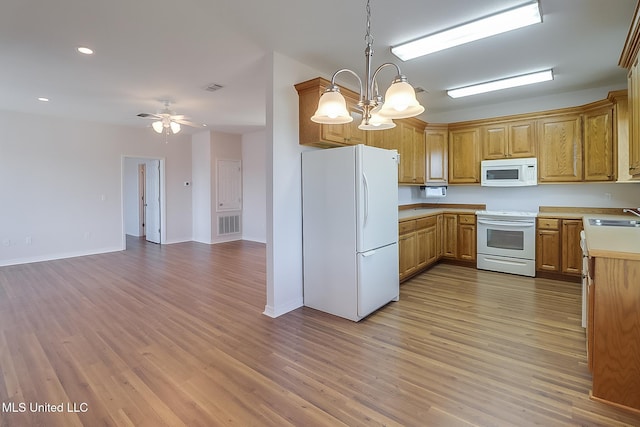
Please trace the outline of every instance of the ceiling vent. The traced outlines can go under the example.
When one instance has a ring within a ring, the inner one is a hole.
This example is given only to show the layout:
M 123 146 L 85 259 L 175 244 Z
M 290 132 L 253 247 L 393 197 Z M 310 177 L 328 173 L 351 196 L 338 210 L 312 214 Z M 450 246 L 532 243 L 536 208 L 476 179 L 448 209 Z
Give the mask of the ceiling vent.
M 205 90 L 210 92 L 214 92 L 223 88 L 223 86 L 218 84 L 209 84 L 211 85 L 207 86 Z

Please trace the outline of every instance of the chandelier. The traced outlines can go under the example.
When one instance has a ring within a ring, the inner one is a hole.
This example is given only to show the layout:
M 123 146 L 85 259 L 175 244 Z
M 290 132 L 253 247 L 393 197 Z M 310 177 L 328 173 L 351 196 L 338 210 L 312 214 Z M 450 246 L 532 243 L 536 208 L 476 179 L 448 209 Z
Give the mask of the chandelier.
M 357 73 L 349 69 L 344 68 L 337 71 L 333 74 L 330 84 L 320 98 L 316 112 L 310 119 L 314 122 L 324 124 L 343 124 L 352 122 L 353 118 L 347 109 L 345 99 L 335 81 L 338 74 L 347 72 L 355 76 L 359 83 L 359 100 L 357 104 L 362 111 L 363 115 L 362 123 L 357 127 L 362 130 L 381 130 L 396 127 L 392 120 L 417 116 L 424 111 L 424 107 L 417 101 L 414 88 L 410 85 L 398 66 L 393 63 L 385 63 L 381 65 L 372 73 L 373 39 L 370 29 L 370 0 L 367 0 L 366 8 L 367 18 L 365 39 L 366 43 L 365 54 L 366 61 L 365 68 L 366 82 L 365 86 Z M 384 97 L 379 95 L 376 77 L 380 70 L 388 66 L 396 67 L 397 75 L 387 90 Z

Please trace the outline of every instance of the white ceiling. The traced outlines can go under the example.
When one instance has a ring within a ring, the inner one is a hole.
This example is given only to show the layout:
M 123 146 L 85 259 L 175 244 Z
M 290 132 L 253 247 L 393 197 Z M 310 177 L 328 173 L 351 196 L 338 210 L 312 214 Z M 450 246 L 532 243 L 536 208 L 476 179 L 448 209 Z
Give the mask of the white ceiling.
M 325 0 L 317 3 L 307 0 L 182 0 L 178 2 L 162 0 L 3 0 L 0 9 L 0 109 L 142 127 L 150 122 L 135 116 L 141 112 L 157 112 L 165 99 L 173 102 L 172 109 L 216 130 L 241 133 L 265 126 L 265 74 L 262 57 L 273 50 L 313 67 L 326 77 L 344 66 L 364 75 L 365 0 Z M 625 88 L 625 71 L 617 66 L 637 0 L 541 0 L 543 23 L 403 63 L 388 52 L 392 45 L 527 2 L 523 0 L 371 0 L 371 29 L 374 40 L 374 67 L 385 62 L 396 62 L 412 84 L 428 91 L 419 97 L 427 109 L 421 118 L 428 121 L 430 116 L 522 99 L 600 87 Z M 553 67 L 555 81 L 456 100 L 447 97 L 444 90 L 487 80 Z M 382 71 L 378 79 L 384 88 L 394 76 L 391 69 Z M 79 55 L 74 49 L 82 44 L 96 50 L 93 56 Z M 213 82 L 225 87 L 217 92 L 204 91 Z M 49 97 L 49 103 L 36 101 L 39 96 Z M 354 87 L 347 74 L 344 84 Z

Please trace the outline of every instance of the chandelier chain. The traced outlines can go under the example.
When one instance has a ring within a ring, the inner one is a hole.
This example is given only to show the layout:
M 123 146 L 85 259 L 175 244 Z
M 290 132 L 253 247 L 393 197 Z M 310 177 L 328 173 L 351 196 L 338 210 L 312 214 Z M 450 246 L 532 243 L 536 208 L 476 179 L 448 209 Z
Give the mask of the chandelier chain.
M 373 44 L 373 38 L 371 35 L 371 15 L 370 4 L 370 0 L 367 0 L 366 9 L 367 16 L 365 42 L 366 40 L 367 44 Z

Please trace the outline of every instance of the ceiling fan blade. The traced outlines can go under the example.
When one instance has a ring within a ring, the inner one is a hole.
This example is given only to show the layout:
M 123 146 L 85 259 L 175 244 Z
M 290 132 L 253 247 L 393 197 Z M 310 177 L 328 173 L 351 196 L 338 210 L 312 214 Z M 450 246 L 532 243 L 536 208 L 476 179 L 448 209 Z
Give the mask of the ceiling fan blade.
M 143 118 L 158 119 L 162 119 L 161 117 L 155 114 L 145 113 L 141 113 L 136 116 Z
M 171 115 L 170 118 L 175 121 L 176 120 L 181 120 L 185 118 L 185 116 L 183 115 Z
M 198 128 L 202 126 L 201 125 L 187 120 L 179 119 L 173 119 L 174 122 L 185 125 Z

